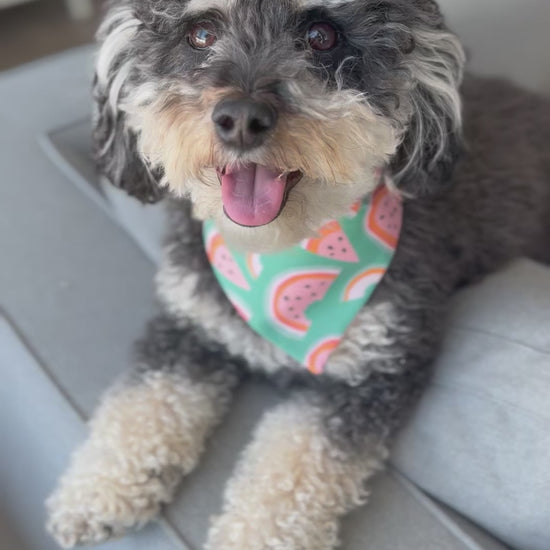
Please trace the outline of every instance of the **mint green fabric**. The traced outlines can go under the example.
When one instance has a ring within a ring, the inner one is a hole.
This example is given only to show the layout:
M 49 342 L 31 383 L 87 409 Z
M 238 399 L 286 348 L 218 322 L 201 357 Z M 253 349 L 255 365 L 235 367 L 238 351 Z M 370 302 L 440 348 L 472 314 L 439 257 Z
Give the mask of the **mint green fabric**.
M 216 277 L 227 296 L 243 319 L 258 333 L 276 345 L 316 374 L 321 373 L 332 351 L 336 348 L 348 326 L 370 297 L 389 266 L 397 246 L 402 220 L 402 205 L 399 197 L 382 184 L 378 187 L 368 204 L 359 203 L 350 208 L 350 214 L 339 220 L 330 222 L 322 227 L 317 238 L 308 239 L 289 249 L 271 254 L 245 254 L 229 248 L 213 222 L 205 222 L 203 230 L 206 251 Z

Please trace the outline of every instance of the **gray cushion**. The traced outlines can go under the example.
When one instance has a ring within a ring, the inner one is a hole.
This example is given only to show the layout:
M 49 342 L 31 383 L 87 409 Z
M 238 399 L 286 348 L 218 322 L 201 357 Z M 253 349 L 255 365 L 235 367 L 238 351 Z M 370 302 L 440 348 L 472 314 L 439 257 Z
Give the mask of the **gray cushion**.
M 486 527 L 512 546 L 526 550 L 547 550 L 550 546 L 550 382 L 550 269 L 524 260 L 463 293 L 456 300 L 450 329 L 430 389 L 400 440 L 394 454 L 394 462 L 409 478 L 429 492 Z
M 154 312 L 153 283 L 154 267 L 126 233 L 118 231 L 108 210 L 98 208 L 65 175 L 46 153 L 43 142 L 50 131 L 89 117 L 89 77 L 86 68 L 91 66 L 90 48 L 81 48 L 48 61 L 2 74 L 0 81 L 0 249 L 2 256 L 0 274 L 0 304 L 18 323 L 21 329 L 39 352 L 52 375 L 83 412 L 90 413 L 99 393 L 127 365 L 129 344 L 141 331 L 145 319 Z M 87 157 L 81 164 L 91 163 Z

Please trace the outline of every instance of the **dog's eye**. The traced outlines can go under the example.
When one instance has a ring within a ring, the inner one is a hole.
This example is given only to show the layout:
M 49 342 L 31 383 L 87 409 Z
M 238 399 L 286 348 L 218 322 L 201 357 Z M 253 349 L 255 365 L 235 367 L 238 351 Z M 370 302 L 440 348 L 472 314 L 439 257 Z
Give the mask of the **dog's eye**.
M 320 51 L 327 51 L 332 49 L 336 46 L 338 39 L 338 33 L 329 23 L 314 23 L 309 28 L 307 32 L 307 41 L 312 49 Z
M 217 40 L 216 27 L 211 22 L 201 22 L 194 25 L 190 30 L 188 38 L 190 44 L 193 48 L 201 50 L 210 48 Z

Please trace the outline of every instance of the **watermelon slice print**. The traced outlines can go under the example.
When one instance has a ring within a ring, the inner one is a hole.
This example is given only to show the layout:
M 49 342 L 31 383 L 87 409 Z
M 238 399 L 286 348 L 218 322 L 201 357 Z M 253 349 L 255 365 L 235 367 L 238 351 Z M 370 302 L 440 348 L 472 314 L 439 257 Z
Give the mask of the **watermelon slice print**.
M 345 287 L 342 299 L 343 302 L 347 302 L 364 298 L 368 289 L 375 285 L 377 285 L 384 275 L 386 271 L 386 268 L 371 268 L 361 272 L 352 278 L 350 282 Z
M 306 250 L 314 254 L 325 257 L 344 262 L 359 262 L 358 256 L 341 226 L 337 221 L 331 221 L 319 230 L 320 237 L 316 238 L 308 239 L 302 242 L 302 247 Z
M 316 301 L 322 300 L 339 273 L 339 270 L 321 269 L 319 270 L 309 270 L 294 272 L 276 280 L 270 291 L 269 314 L 276 325 L 298 336 L 305 336 L 311 324 L 305 314 L 308 307 Z
M 249 253 L 246 257 L 246 261 L 248 270 L 251 275 L 256 280 L 260 275 L 263 269 L 263 267 L 260 254 L 254 253 Z
M 342 339 L 338 337 L 330 337 L 316 344 L 306 355 L 305 364 L 309 371 L 314 374 L 321 374 L 325 365 L 328 360 L 330 355 L 339 344 Z
M 365 225 L 366 232 L 386 246 L 393 250 L 397 247 L 398 240 L 402 224 L 403 209 L 400 197 L 391 192 L 386 185 L 381 185 L 375 191 L 372 198 L 371 204 L 366 216 Z
M 211 264 L 215 267 L 222 276 L 226 279 L 242 289 L 249 290 L 250 288 L 249 284 L 241 270 L 226 245 L 220 233 L 216 231 L 212 231 L 208 236 L 206 240 L 206 252 Z

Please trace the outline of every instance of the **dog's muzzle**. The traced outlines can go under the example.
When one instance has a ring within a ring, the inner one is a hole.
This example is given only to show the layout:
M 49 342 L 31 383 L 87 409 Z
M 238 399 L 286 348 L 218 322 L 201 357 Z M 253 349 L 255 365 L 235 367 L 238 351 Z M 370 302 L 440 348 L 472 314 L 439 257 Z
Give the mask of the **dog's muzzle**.
M 287 172 L 284 168 L 264 166 L 256 163 L 246 162 L 241 164 L 237 163 L 218 168 L 218 176 L 221 184 L 222 198 L 225 214 L 236 224 L 248 227 L 256 227 L 270 223 L 277 218 L 283 208 L 290 190 L 301 177 L 301 172 Z M 216 134 L 223 145 L 236 152 L 242 154 L 262 146 L 277 124 L 277 111 L 267 103 L 250 98 L 226 99 L 219 102 L 212 113 L 212 120 L 215 126 Z

